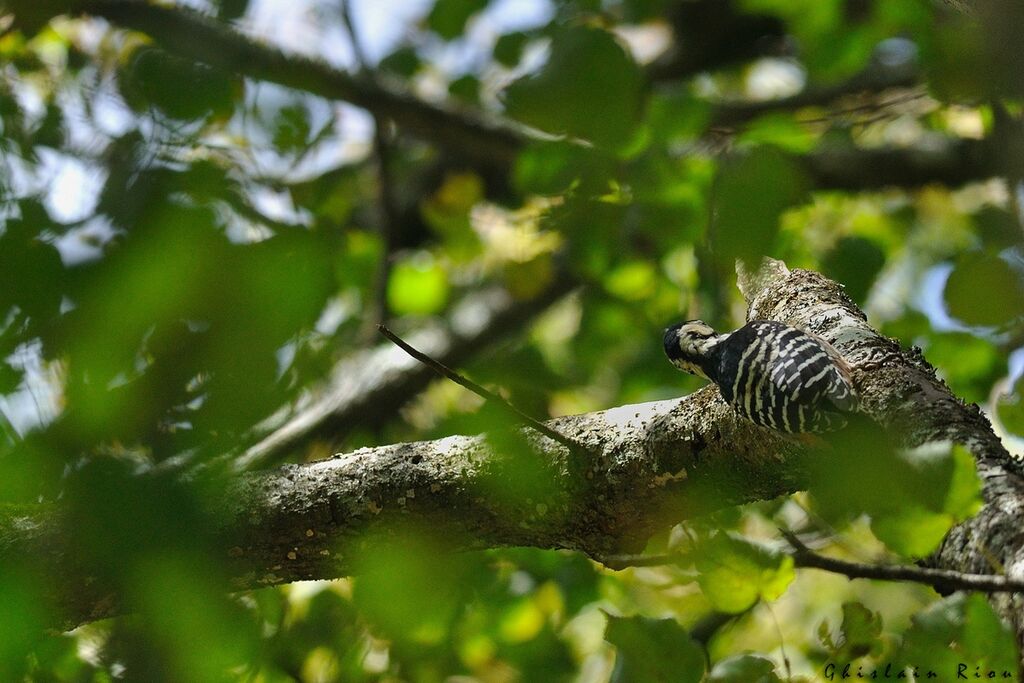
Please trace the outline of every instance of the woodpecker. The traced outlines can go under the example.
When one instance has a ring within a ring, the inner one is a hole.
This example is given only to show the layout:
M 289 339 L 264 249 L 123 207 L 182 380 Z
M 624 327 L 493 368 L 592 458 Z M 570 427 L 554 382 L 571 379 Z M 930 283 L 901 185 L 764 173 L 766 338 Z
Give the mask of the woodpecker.
M 717 384 L 724 399 L 742 416 L 762 426 L 789 433 L 820 432 L 832 431 L 846 425 L 846 418 L 841 414 L 856 412 L 858 402 L 849 367 L 837 350 L 824 340 L 814 335 L 775 321 L 755 320 L 730 333 L 719 334 L 700 319 L 671 325 L 664 333 L 664 349 L 670 361 L 680 370 L 705 378 Z

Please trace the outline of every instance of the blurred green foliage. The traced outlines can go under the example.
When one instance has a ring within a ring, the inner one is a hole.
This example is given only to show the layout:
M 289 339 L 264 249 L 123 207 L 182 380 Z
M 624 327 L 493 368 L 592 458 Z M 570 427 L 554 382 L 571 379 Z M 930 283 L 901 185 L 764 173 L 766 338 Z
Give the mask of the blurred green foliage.
M 1021 8 L 1009 0 L 988 0 L 966 15 L 924 0 L 538 0 L 533 22 L 509 22 L 489 0 L 435 0 L 390 40 L 376 67 L 415 93 L 510 117 L 540 134 L 510 165 L 478 166 L 395 131 L 388 152 L 392 212 L 380 208 L 381 179 L 357 115 L 310 95 L 181 58 L 137 34 L 66 12 L 70 2 L 4 2 L 0 62 L 0 537 L 38 503 L 57 504 L 73 522 L 72 546 L 134 614 L 58 633 L 50 598 L 63 579 L 0 556 L 0 680 L 292 681 L 698 681 L 732 683 L 821 680 L 830 665 L 974 674 L 1017 670 L 1017 647 L 984 598 L 798 571 L 779 543 L 778 527 L 796 527 L 842 558 L 908 561 L 928 555 L 952 525 L 978 511 L 980 486 L 969 451 L 951 443 L 905 452 L 857 431 L 816 464 L 809 493 L 721 512 L 656 534 L 647 549 L 679 558 L 667 566 L 611 571 L 576 553 L 519 548 L 452 556 L 442 538 L 413 524 L 360 545 L 356 578 L 226 594 L 226 568 L 207 533 L 223 479 L 174 477 L 177 467 L 217 463 L 260 440 L 263 420 L 327 377 L 335 364 L 365 344 L 374 309 L 382 307 L 400 330 L 431 322 L 486 286 L 501 285 L 517 300 L 533 298 L 566 272 L 585 286 L 463 364 L 539 418 L 683 395 L 702 384 L 665 363 L 659 341 L 667 323 L 699 316 L 723 329 L 741 324 L 745 309 L 734 284 L 733 261 L 769 255 L 838 279 L 881 331 L 920 348 L 955 394 L 988 410 L 1017 453 L 1024 437 L 1020 358 L 1024 293 L 1017 179 L 878 188 L 869 167 L 857 193 L 833 187 L 814 172 L 815 160 L 842 166 L 840 151 L 929 150 L 994 134 L 1007 120 L 1019 123 Z M 507 417 L 456 387 L 440 382 L 353 432 L 296 457 L 390 442 L 493 430 L 488 442 L 500 453 L 476 495 L 499 499 L 513 513 L 554 522 L 568 508 L 542 455 L 506 429 Z M 288 7 L 311 51 L 329 55 L 343 28 L 335 2 Z M 198 5 L 213 18 L 276 34 L 254 19 L 267 2 L 218 0 Z M 871 75 L 894 66 L 916 73 L 923 86 L 872 94 Z M 751 24 L 756 36 L 687 52 L 707 35 L 747 36 Z M 390 213 L 393 236 L 378 229 Z

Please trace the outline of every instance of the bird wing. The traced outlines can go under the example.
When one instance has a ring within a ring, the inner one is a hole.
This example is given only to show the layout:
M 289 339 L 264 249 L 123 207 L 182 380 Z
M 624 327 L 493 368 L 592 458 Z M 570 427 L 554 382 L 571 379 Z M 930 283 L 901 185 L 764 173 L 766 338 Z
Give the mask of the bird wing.
M 857 409 L 858 401 L 849 365 L 831 344 L 814 334 L 801 331 L 799 336 L 795 335 L 786 342 L 791 345 L 789 352 L 781 354 L 772 365 L 770 378 L 775 385 L 790 396 L 792 401 L 803 404 L 814 404 L 826 399 L 840 412 L 851 412 Z

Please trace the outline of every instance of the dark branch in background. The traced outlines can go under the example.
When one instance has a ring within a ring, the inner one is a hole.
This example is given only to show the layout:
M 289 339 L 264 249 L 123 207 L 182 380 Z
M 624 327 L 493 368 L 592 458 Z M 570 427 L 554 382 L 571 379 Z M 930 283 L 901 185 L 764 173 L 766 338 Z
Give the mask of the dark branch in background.
M 430 368 L 414 362 L 390 343 L 350 354 L 336 365 L 325 385 L 293 410 L 291 414 L 274 421 L 269 434 L 237 458 L 234 467 L 239 470 L 265 468 L 277 464 L 320 439 L 339 442 L 355 429 L 371 430 L 380 427 L 433 380 L 434 374 Z M 443 363 L 457 365 L 488 346 L 520 331 L 538 314 L 570 292 L 577 284 L 569 276 L 560 272 L 548 287 L 536 297 L 528 300 L 514 300 L 504 289 L 496 287 L 468 295 L 453 306 L 446 320 L 427 324 L 410 336 L 410 340 Z
M 432 143 L 462 159 L 470 160 L 484 173 L 496 170 L 506 174 L 517 154 L 530 142 L 546 138 L 542 134 L 510 121 L 472 109 L 424 102 L 378 74 L 375 79 L 348 74 L 315 60 L 281 52 L 188 9 L 150 4 L 133 0 L 110 0 L 83 3 L 82 11 L 148 34 L 167 51 L 223 69 L 279 84 L 331 99 L 347 101 L 393 122 L 404 131 Z M 853 146 L 831 147 L 799 158 L 819 189 L 873 190 L 889 186 L 915 187 L 930 183 L 947 183 L 954 186 L 1003 174 L 1008 165 L 1018 163 L 1004 152 L 1018 142 L 1014 140 L 950 140 L 917 148 L 861 149 Z
M 893 187 L 913 188 L 931 184 L 943 184 L 954 187 L 1004 174 L 1006 168 L 1000 148 L 1006 141 L 946 138 L 930 141 L 921 147 L 864 149 L 847 145 L 841 146 L 825 144 L 813 152 L 796 158 L 819 188 L 855 191 L 865 191 Z
M 721 103 L 715 106 L 711 119 L 710 128 L 725 128 L 738 126 L 765 114 L 790 111 L 811 107 L 824 107 L 842 98 L 860 94 L 877 93 L 898 88 L 912 88 L 919 83 L 919 75 L 913 66 L 907 65 L 892 67 L 874 65 L 847 81 L 829 86 L 810 87 L 791 96 L 771 100 Z M 887 106 L 888 102 L 880 101 L 866 106 L 881 108 Z M 846 112 L 842 110 L 836 113 L 840 116 Z M 925 96 L 922 91 L 919 96 Z
M 374 127 L 373 140 L 373 152 L 377 166 L 378 198 L 380 213 L 377 230 L 381 243 L 381 253 L 372 289 L 372 311 L 365 316 L 364 338 L 368 338 L 374 326 L 386 323 L 389 318 L 387 290 L 400 219 L 390 166 L 389 120 L 373 112 Z M 349 35 L 354 56 L 362 77 L 374 79 L 369 63 L 352 19 L 349 0 L 341 0 L 340 11 L 343 23 Z
M 440 375 L 447 378 L 474 393 L 493 405 L 499 407 L 517 421 L 564 446 L 574 453 L 581 452 L 581 446 L 567 437 L 530 416 L 500 396 L 467 378 L 411 346 L 383 325 L 379 325 L 378 330 L 388 339 L 415 359 L 431 368 Z
M 736 10 L 733 0 L 700 0 L 673 3 L 666 15 L 674 33 L 672 46 L 667 53 L 647 67 L 647 76 L 652 81 L 681 80 L 701 73 L 744 63 L 760 57 L 781 55 L 787 52 L 786 27 L 779 18 L 767 15 L 755 15 Z
M 510 164 L 529 137 L 522 126 L 479 112 L 453 106 L 427 103 L 379 76 L 375 79 L 352 75 L 331 67 L 324 62 L 296 55 L 286 55 L 278 49 L 261 43 L 191 9 L 152 4 L 135 0 L 83 1 L 78 10 L 150 35 L 166 51 L 233 73 L 239 73 L 334 100 L 343 100 L 396 123 L 408 132 L 485 165 Z

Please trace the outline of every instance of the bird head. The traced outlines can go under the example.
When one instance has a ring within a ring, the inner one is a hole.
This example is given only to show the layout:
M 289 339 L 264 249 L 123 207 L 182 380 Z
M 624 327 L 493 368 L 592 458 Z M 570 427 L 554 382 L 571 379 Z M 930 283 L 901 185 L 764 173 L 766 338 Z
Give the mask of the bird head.
M 682 371 L 702 377 L 706 379 L 710 379 L 704 368 L 709 358 L 710 351 L 722 340 L 723 336 L 716 333 L 714 329 L 701 320 L 691 320 L 672 325 L 665 330 L 663 343 L 665 352 L 671 363 Z

